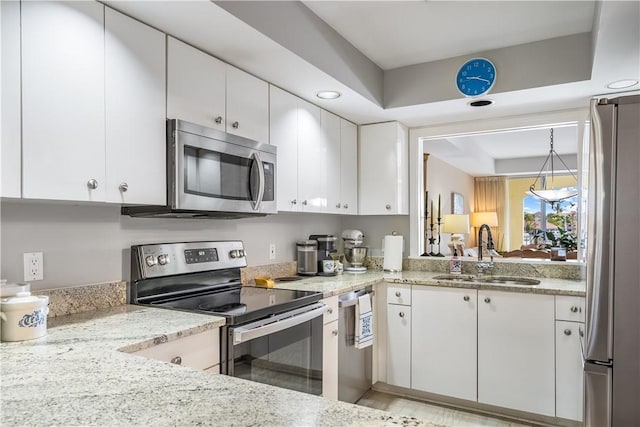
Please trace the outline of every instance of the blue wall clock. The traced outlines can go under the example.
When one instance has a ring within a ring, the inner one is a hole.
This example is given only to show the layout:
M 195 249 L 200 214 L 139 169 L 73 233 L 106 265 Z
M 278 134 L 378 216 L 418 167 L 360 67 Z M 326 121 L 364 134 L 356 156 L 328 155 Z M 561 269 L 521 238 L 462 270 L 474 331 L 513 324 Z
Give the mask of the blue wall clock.
M 468 97 L 474 97 L 483 95 L 490 91 L 494 84 L 496 79 L 496 69 L 493 63 L 487 59 L 483 58 L 473 58 L 466 62 L 459 70 L 456 77 L 456 85 L 459 91 L 464 95 Z

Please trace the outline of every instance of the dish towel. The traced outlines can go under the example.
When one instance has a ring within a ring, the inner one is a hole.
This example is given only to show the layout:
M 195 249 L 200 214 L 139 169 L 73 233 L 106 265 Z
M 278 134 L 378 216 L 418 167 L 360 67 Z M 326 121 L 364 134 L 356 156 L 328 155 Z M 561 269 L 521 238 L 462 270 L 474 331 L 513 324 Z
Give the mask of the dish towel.
M 355 331 L 354 346 L 359 349 L 362 349 L 371 346 L 373 343 L 373 315 L 371 298 L 369 294 L 365 294 L 358 297 L 358 301 L 355 308 L 355 316 L 356 320 L 355 325 Z

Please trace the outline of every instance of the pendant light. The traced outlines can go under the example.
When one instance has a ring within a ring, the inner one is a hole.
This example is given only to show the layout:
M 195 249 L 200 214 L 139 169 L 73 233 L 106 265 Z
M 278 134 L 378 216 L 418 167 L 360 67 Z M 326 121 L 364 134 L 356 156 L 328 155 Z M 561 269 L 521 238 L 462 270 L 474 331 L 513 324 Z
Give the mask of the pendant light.
M 554 176 L 558 173 L 554 169 L 554 156 L 560 161 L 564 168 L 575 180 L 577 185 L 577 177 L 570 169 L 554 149 L 553 140 L 553 127 L 550 130 L 550 151 L 542 166 L 540 171 L 536 177 L 527 194 L 542 200 L 550 204 L 553 209 L 554 204 L 573 197 L 577 196 L 577 191 L 573 191 L 566 188 L 562 188 L 554 189 Z M 541 188 L 537 190 L 535 188 L 539 180 L 541 181 Z

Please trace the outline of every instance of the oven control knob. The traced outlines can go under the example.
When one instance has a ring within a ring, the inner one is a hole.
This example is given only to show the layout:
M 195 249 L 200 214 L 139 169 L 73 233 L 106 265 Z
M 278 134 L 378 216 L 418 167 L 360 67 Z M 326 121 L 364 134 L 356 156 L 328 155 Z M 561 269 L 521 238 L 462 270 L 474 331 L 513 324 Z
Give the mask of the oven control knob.
M 170 263 L 170 259 L 168 255 L 166 254 L 161 254 L 163 255 L 159 255 L 157 260 L 160 265 L 165 265 L 169 263 Z
M 245 253 L 244 250 L 232 250 L 229 255 L 232 259 L 245 257 Z
M 157 261 L 156 261 L 155 257 L 151 256 L 147 256 L 145 259 L 147 266 L 152 267 L 155 265 L 156 265 Z

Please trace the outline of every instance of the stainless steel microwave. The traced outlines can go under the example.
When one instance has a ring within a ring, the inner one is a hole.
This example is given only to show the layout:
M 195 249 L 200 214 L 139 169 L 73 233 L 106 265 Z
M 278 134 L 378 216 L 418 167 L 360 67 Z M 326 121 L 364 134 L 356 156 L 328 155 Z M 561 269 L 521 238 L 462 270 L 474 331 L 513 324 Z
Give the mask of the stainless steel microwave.
M 236 218 L 251 216 L 273 214 L 277 213 L 276 198 L 276 146 L 251 140 L 177 119 L 168 119 L 167 124 L 167 206 L 128 206 L 121 208 L 124 215 L 154 217 L 203 217 Z

